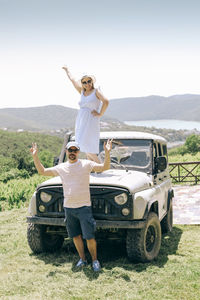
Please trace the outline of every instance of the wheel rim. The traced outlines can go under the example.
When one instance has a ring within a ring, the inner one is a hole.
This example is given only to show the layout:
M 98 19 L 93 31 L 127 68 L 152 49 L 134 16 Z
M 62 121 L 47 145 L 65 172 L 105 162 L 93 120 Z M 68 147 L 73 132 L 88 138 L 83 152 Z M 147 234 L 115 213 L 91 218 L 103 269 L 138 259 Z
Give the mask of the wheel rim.
M 149 226 L 147 231 L 146 238 L 146 250 L 147 252 L 151 252 L 153 250 L 156 240 L 156 232 L 154 226 L 150 225 L 152 226 Z

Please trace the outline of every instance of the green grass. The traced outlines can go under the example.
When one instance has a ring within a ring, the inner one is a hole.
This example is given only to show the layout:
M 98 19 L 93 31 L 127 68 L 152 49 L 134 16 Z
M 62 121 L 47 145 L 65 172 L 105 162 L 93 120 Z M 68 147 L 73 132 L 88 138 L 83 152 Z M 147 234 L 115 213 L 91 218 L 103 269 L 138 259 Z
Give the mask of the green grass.
M 175 152 L 173 155 L 172 148 L 171 153 L 169 150 L 169 161 L 170 163 L 177 162 L 193 162 L 200 161 L 200 152 L 196 153 L 198 154 L 193 155 L 188 153 L 184 155 L 177 154 L 175 150 Z
M 89 300 L 98 299 L 139 299 L 158 300 L 162 299 L 195 300 L 200 299 L 200 253 L 199 249 L 200 245 L 199 238 L 200 230 L 200 226 L 175 226 L 171 234 L 163 237 L 160 254 L 157 260 L 151 263 L 140 264 L 135 264 L 131 263 L 127 260 L 124 245 L 106 241 L 102 244 L 98 244 L 98 254 L 103 267 L 100 274 L 95 274 L 89 266 L 80 271 L 76 271 L 75 267 L 78 257 L 71 242 L 66 242 L 61 250 L 53 254 L 46 253 L 38 255 L 34 255 L 31 251 L 27 243 L 26 234 L 26 218 L 27 212 L 26 208 L 9 210 L 0 213 L 0 299 L 6 300 L 27 299 L 43 299 L 71 299 L 76 300 L 85 299 Z

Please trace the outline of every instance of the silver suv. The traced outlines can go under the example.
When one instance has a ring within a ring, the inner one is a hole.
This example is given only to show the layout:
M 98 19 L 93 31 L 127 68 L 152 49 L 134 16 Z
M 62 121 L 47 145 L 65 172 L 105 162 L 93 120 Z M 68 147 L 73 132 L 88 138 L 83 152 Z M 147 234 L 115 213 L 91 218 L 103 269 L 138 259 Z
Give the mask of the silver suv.
M 173 211 L 172 204 L 173 192 L 168 168 L 167 147 L 166 140 L 162 137 L 148 133 L 138 132 L 102 132 L 100 142 L 100 160 L 104 157 L 103 143 L 108 139 L 113 139 L 113 148 L 111 152 L 111 169 L 101 173 L 91 173 L 90 178 L 90 189 L 93 214 L 97 225 L 96 238 L 114 238 L 124 239 L 126 243 L 127 256 L 132 261 L 151 261 L 157 257 L 160 249 L 162 232 L 168 232 L 172 230 L 173 222 Z M 32 197 L 29 208 L 30 216 L 26 218 L 28 223 L 27 236 L 29 245 L 33 252 L 37 253 L 45 251 L 54 251 L 61 248 L 65 237 L 67 237 L 66 226 L 64 221 L 63 200 L 63 189 L 60 177 L 55 177 L 40 184 Z M 68 141 L 73 139 L 69 133 L 65 139 L 58 163 L 65 161 L 65 146 Z

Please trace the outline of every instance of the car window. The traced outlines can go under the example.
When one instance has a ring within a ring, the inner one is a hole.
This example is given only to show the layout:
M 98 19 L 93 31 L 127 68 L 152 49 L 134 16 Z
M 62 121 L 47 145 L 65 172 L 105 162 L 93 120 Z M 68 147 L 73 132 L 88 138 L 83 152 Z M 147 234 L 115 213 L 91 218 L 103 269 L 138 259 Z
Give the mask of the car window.
M 162 155 L 166 157 L 167 161 L 168 161 L 167 147 L 167 145 L 163 144 L 162 147 Z
M 137 140 L 115 139 L 117 140 L 113 140 L 113 146 L 110 154 L 111 158 L 111 166 L 114 168 L 123 168 L 123 166 L 129 169 L 139 170 L 145 172 L 150 171 L 151 167 L 151 154 L 150 156 L 151 151 L 150 149 L 151 141 L 147 140 Z M 102 161 L 104 159 L 104 155 L 103 144 L 104 140 L 100 140 L 100 154 L 99 156 Z
M 154 158 L 158 156 L 157 151 L 157 147 L 155 143 L 153 145 L 153 156 Z
M 159 142 L 158 145 L 158 156 L 162 156 L 161 144 Z

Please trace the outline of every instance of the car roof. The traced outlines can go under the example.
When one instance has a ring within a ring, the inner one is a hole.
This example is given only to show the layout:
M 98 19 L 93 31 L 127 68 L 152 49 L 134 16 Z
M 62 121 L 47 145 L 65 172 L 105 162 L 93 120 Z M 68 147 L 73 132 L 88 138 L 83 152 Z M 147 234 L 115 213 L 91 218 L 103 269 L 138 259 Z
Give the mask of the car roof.
M 152 140 L 164 143 L 167 143 L 166 139 L 158 135 L 155 135 L 150 133 L 133 131 L 111 131 L 107 132 L 101 132 L 100 135 L 100 139 L 137 139 L 144 140 L 149 139 L 147 140 Z

